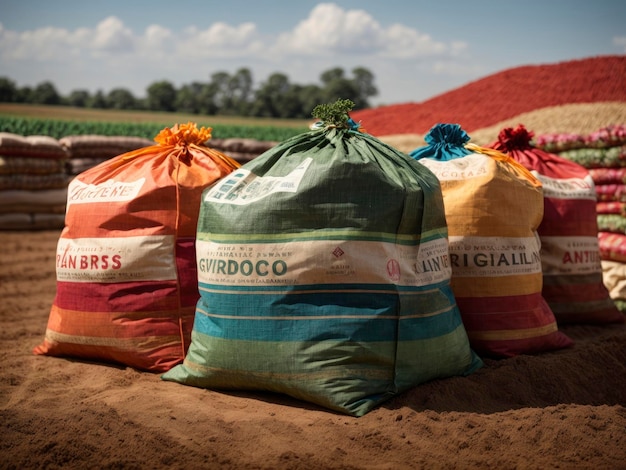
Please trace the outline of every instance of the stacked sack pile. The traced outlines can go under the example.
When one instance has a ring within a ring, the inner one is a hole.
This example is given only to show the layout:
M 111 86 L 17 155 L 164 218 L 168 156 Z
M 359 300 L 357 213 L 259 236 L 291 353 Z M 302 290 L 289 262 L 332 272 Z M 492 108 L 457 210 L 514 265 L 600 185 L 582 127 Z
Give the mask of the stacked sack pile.
M 71 135 L 60 138 L 59 142 L 62 147 L 66 149 L 68 155 L 67 168 L 67 174 L 73 177 L 103 162 L 121 154 L 152 145 L 155 143 L 151 140 L 139 137 L 126 136 L 82 135 Z
M 65 136 L 57 140 L 50 136 L 38 135 L 26 136 L 0 131 L 0 226 L 0 230 L 56 229 L 64 227 L 68 183 L 75 177 L 104 162 L 126 153 L 154 145 L 152 140 L 135 136 L 78 135 Z M 219 152 L 225 152 L 240 164 L 247 162 L 274 146 L 278 142 L 249 139 L 231 138 L 211 140 L 210 147 Z
M 54 138 L 41 135 L 23 136 L 6 132 L 0 132 L 0 229 L 12 229 L 16 230 L 33 229 L 62 228 L 64 223 L 65 204 L 67 196 L 67 187 L 69 180 L 65 166 L 68 159 L 67 150 Z
M 247 138 L 228 138 L 224 139 L 213 139 L 208 143 L 212 148 L 224 153 L 241 164 L 243 164 L 255 158 L 279 143 L 276 141 L 263 141 Z
M 626 125 L 611 125 L 586 135 L 568 133 L 558 134 L 546 134 L 537 136 L 535 146 L 575 162 L 588 169 L 594 183 L 597 197 L 598 236 L 604 283 L 609 290 L 611 297 L 622 312 L 626 312 Z

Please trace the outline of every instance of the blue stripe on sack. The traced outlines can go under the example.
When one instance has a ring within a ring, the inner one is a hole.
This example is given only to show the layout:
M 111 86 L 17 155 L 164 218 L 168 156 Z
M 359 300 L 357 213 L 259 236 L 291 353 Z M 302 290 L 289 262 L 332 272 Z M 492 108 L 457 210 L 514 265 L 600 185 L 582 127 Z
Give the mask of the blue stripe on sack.
M 444 303 L 439 310 L 398 312 L 404 296 L 377 294 L 352 294 L 342 292 L 331 294 L 297 294 L 288 296 L 289 303 L 285 303 L 285 297 L 265 294 L 260 295 L 222 294 L 203 297 L 198 302 L 193 329 L 205 335 L 228 339 L 264 341 L 304 341 L 343 340 L 369 342 L 382 341 L 430 339 L 447 334 L 456 329 L 461 321 L 456 304 Z M 236 314 L 222 314 L 218 312 L 236 312 Z M 417 302 L 414 298 L 406 303 L 411 304 Z M 427 298 L 431 293 L 423 293 Z
M 283 308 L 287 310 L 293 309 L 293 306 L 303 304 L 316 308 L 310 312 L 315 315 L 319 309 L 328 307 L 342 312 L 351 309 L 358 315 L 361 311 L 374 311 L 393 308 L 398 304 L 398 293 L 393 290 L 384 291 L 377 289 L 366 290 L 348 289 L 338 289 L 336 284 L 334 289 L 329 285 L 327 289 L 322 285 L 318 285 L 315 289 L 297 285 L 298 291 L 290 291 L 283 288 L 276 288 L 269 291 L 265 289 L 253 291 L 241 292 L 239 289 L 206 294 L 202 292 L 201 297 L 213 312 L 236 312 L 235 316 L 274 316 L 276 310 Z M 233 303 L 237 304 L 237 309 L 233 310 Z M 299 316 L 309 314 L 302 311 Z M 281 314 L 291 314 L 292 312 L 281 312 Z M 392 312 L 393 317 L 397 316 L 396 312 Z
M 420 287 L 384 284 L 321 284 L 255 287 L 199 283 L 200 299 L 213 306 L 220 301 L 234 295 L 237 302 L 245 304 L 239 305 L 237 311 L 240 315 L 246 304 L 252 311 L 251 315 L 257 314 L 254 307 L 258 301 L 265 311 L 271 312 L 275 305 L 288 305 L 294 303 L 302 303 L 319 306 L 330 305 L 339 308 L 376 309 L 399 305 L 400 299 L 405 311 L 400 312 L 400 316 L 415 315 L 430 315 L 441 310 L 446 310 L 451 306 L 456 306 L 456 301 L 448 280 Z M 221 312 L 230 310 L 232 304 L 228 301 L 215 311 Z M 262 300 L 264 296 L 270 299 Z

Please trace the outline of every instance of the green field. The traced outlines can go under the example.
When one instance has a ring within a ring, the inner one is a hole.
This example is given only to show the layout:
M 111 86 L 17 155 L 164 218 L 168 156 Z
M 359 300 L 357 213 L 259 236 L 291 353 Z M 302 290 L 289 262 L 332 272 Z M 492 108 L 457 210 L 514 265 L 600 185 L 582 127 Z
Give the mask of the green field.
M 59 138 L 65 135 L 88 134 L 117 135 L 133 135 L 152 139 L 162 128 L 193 121 L 200 127 L 211 127 L 213 131 L 213 138 L 250 138 L 258 140 L 282 140 L 305 131 L 313 120 L 302 120 L 240 117 L 234 116 L 204 116 L 189 114 L 158 112 L 114 110 L 5 103 L 0 103 L 0 131 L 26 135 L 41 134 Z

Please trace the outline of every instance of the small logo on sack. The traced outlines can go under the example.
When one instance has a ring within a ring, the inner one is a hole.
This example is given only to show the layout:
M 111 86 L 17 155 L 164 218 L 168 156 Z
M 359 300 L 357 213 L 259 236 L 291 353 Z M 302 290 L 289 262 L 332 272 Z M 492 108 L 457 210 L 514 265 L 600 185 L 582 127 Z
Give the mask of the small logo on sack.
M 336 247 L 333 251 L 332 253 L 336 258 L 340 258 L 345 252 L 339 247 Z
M 391 280 L 396 282 L 400 280 L 400 266 L 398 261 L 394 259 L 390 259 L 387 263 L 387 271 L 388 275 Z

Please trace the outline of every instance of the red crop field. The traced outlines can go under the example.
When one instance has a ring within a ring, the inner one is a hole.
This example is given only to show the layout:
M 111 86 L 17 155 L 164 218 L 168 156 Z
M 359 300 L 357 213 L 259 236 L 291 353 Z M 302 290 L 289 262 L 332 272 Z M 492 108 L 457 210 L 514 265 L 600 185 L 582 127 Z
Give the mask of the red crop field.
M 529 65 L 506 70 L 483 78 L 420 103 L 405 103 L 352 112 L 351 116 L 356 122 L 360 121 L 368 133 L 379 136 L 397 134 L 425 134 L 435 123 L 458 123 L 468 132 L 490 126 L 509 118 L 542 108 L 567 104 L 605 102 L 626 102 L 626 55 L 620 56 L 605 56 L 546 65 Z

